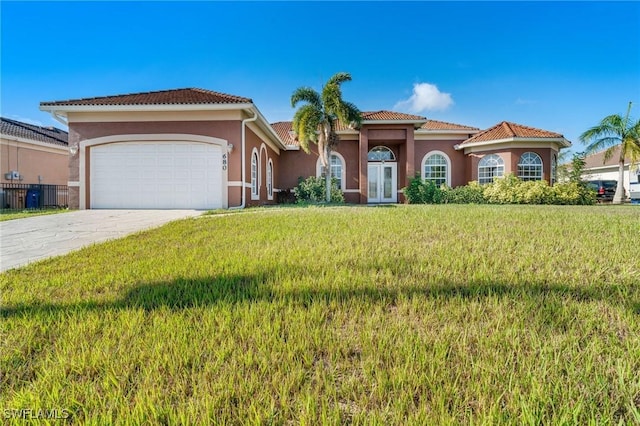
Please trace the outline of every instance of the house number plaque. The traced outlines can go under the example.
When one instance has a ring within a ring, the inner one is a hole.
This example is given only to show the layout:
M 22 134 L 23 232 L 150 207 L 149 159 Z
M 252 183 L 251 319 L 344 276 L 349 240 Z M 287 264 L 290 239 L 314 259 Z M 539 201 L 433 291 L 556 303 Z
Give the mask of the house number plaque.
M 225 171 L 227 170 L 227 155 L 226 153 L 222 155 L 222 170 Z

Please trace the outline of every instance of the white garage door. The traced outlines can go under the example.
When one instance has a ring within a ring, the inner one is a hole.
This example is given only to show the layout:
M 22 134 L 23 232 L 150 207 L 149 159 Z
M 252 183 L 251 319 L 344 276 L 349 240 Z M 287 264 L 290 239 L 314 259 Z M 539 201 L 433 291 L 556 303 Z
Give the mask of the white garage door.
M 222 166 L 221 149 L 218 145 L 190 142 L 125 142 L 94 146 L 90 149 L 90 208 L 172 209 L 205 209 L 222 208 Z

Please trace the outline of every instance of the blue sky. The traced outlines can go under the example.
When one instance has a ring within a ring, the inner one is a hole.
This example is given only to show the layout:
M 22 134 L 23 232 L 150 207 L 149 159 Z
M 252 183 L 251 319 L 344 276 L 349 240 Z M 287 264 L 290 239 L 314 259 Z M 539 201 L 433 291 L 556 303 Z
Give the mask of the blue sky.
M 329 76 L 339 71 L 351 72 L 354 80 L 343 87 L 343 96 L 363 110 L 393 109 L 487 129 L 503 119 L 562 133 L 580 150 L 578 135 L 608 114 L 625 112 L 628 101 L 634 101 L 634 116 L 640 116 L 640 3 L 584 2 L 352 2 L 137 2 L 1 2 L 1 116 L 62 127 L 37 107 L 43 101 L 188 87 L 199 87 L 252 98 L 269 122 L 288 120 L 294 113 L 288 101 L 293 89 L 307 84 L 318 89 Z

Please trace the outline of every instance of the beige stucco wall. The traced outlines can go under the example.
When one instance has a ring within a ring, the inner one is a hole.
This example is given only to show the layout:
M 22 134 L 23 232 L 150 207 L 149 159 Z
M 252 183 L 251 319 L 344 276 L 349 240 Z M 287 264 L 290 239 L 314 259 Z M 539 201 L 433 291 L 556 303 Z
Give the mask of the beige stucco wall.
M 0 138 L 0 178 L 2 183 L 40 184 L 61 185 L 67 185 L 69 170 L 68 166 L 69 158 L 67 146 L 60 146 L 38 142 L 31 143 L 4 138 Z M 5 179 L 5 173 L 16 170 L 21 174 L 22 180 L 16 181 Z

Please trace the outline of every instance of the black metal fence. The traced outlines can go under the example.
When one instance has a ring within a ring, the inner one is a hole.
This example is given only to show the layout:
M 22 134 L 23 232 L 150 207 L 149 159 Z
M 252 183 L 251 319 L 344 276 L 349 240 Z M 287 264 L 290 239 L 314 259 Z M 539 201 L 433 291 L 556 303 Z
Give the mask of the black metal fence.
M 41 209 L 64 208 L 68 207 L 68 187 L 63 185 L 29 184 L 24 184 L 2 183 L 0 186 L 0 207 L 3 209 L 15 210 L 30 209 Z

